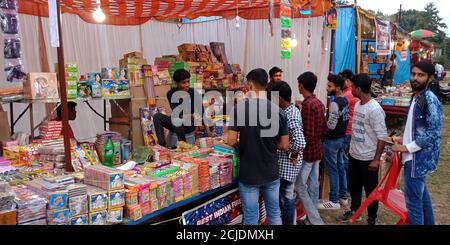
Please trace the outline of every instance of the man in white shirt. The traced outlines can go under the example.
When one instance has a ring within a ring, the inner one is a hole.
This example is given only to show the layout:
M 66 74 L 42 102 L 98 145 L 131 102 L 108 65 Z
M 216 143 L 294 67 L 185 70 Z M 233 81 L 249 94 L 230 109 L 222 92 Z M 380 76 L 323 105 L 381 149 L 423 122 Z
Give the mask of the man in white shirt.
M 435 68 L 436 79 L 439 81 L 441 80 L 442 76 L 442 72 L 444 71 L 444 67 L 440 64 L 436 62 L 434 62 Z
M 361 100 L 356 103 L 354 113 L 352 135 L 350 146 L 348 172 L 348 181 L 351 198 L 351 208 L 341 216 L 337 217 L 337 221 L 347 222 L 353 215 L 361 205 L 362 197 L 362 189 L 364 188 L 367 198 L 378 184 L 378 170 L 380 163 L 381 155 L 382 155 L 387 137 L 387 132 L 385 122 L 385 115 L 384 111 L 376 100 L 371 97 L 370 89 L 371 87 L 371 78 L 366 74 L 359 74 L 352 79 L 353 85 L 352 91 L 354 96 Z M 375 225 L 377 216 L 378 202 L 374 201 L 368 206 L 368 217 L 367 221 L 369 225 Z
M 395 144 L 392 149 L 397 152 L 402 152 L 402 161 L 404 165 L 404 184 L 406 204 L 408 211 L 408 216 L 409 224 L 416 225 L 432 225 L 435 223 L 431 199 L 426 186 L 426 175 L 436 170 L 438 162 L 441 143 L 442 115 L 442 107 L 438 99 L 433 92 L 430 91 L 428 84 L 432 81 L 435 70 L 432 64 L 425 62 L 419 62 L 411 67 L 411 86 L 414 92 L 403 137 L 402 144 Z

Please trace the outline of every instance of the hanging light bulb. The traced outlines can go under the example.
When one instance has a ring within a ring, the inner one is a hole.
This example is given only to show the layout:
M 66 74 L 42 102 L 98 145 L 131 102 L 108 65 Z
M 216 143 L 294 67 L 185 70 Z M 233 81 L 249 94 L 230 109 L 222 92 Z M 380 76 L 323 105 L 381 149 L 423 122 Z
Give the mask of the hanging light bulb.
M 100 0 L 96 0 L 97 6 L 96 10 L 93 13 L 93 18 L 95 21 L 100 23 L 104 21 L 106 17 L 102 10 L 100 6 Z
M 291 45 L 291 47 L 297 47 L 298 46 L 298 42 L 295 36 L 295 34 L 293 34 L 293 36 L 290 41 Z
M 238 7 L 237 5 L 236 11 L 236 15 L 235 19 L 236 23 L 235 26 L 237 29 L 240 28 L 240 20 Z
M 409 47 L 410 43 L 409 39 L 408 41 L 407 39 L 405 42 L 405 47 Z

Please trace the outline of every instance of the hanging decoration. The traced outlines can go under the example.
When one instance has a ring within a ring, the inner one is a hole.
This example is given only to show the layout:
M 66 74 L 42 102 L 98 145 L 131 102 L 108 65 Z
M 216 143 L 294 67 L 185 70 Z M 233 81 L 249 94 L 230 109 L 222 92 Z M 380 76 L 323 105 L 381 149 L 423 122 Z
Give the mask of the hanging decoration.
M 307 41 L 307 69 L 309 70 L 311 67 L 311 46 L 312 26 L 312 22 L 311 15 L 309 15 L 308 20 L 308 24 Z M 309 7 L 311 10 L 311 5 Z
M 292 56 L 292 51 L 291 42 L 292 32 L 291 34 L 292 20 L 291 16 L 292 14 L 292 9 L 289 2 L 290 1 L 284 0 L 280 3 L 280 7 L 281 37 L 281 58 L 284 59 L 290 59 Z
M 7 82 L 23 82 L 26 75 L 23 71 L 22 59 L 21 44 L 21 40 L 19 36 L 19 24 L 18 19 L 17 4 L 16 0 L 0 0 L 0 9 L 1 31 L 3 35 L 4 51 L 4 59 L 5 63 L 4 68 Z
M 270 0 L 268 4 L 269 11 L 268 12 L 268 20 L 269 24 L 270 36 L 273 37 L 274 35 L 274 30 L 272 21 L 274 13 L 273 14 L 274 9 L 274 7 L 273 9 L 274 4 L 273 0 Z

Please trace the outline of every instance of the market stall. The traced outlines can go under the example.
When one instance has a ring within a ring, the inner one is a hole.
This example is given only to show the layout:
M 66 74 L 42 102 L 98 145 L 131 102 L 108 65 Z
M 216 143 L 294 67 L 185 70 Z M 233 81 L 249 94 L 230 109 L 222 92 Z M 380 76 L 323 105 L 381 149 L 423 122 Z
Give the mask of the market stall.
M 248 19 L 266 19 L 270 10 L 275 11 L 273 17 L 280 17 L 279 3 L 275 2 L 272 8 L 267 8 L 267 1 L 216 1 L 211 9 L 204 10 L 209 2 L 184 4 L 155 1 L 135 2 L 137 8 L 130 9 L 123 2 L 95 3 L 91 2 L 57 1 L 56 7 L 61 9 L 63 14 L 48 9 L 46 1 L 32 0 L 19 1 L 17 5 L 20 30 L 22 69 L 28 73 L 20 83 L 0 83 L 2 103 L 7 103 L 13 131 L 39 132 L 39 139 L 18 134 L 14 140 L 2 140 L 1 177 L 0 191 L 2 216 L 16 216 L 10 223 L 27 224 L 137 224 L 204 197 L 211 197 L 235 185 L 237 173 L 237 156 L 235 150 L 220 145 L 221 125 L 216 125 L 215 130 L 220 139 L 202 138 L 196 142 L 196 146 L 179 144 L 174 152 L 156 145 L 151 114 L 169 109 L 163 95 L 171 85 L 171 75 L 176 69 L 183 68 L 191 73 L 191 86 L 196 89 L 231 90 L 243 87 L 242 74 L 255 67 L 283 66 L 287 80 L 294 86 L 297 76 L 304 70 L 314 71 L 323 81 L 328 72 L 329 55 L 330 31 L 324 28 L 323 14 L 329 7 L 329 1 L 314 1 L 310 3 L 291 1 L 293 6 L 310 11 L 306 18 L 293 20 L 291 30 L 299 35 L 299 49 L 293 49 L 291 59 L 280 59 L 281 35 L 273 36 L 267 29 L 268 25 L 275 29 L 282 24 L 279 19 L 271 20 L 271 26 L 264 20 L 240 20 L 239 16 Z M 214 15 L 237 18 L 233 20 L 220 19 L 215 21 L 186 25 L 148 20 Z M 72 126 L 81 143 L 68 139 L 68 101 L 81 102 L 80 117 Z M 100 9 L 106 13 L 105 23 L 119 26 L 88 24 L 83 21 L 94 23 L 91 13 Z M 63 105 L 62 122 L 53 120 L 54 102 Z M 99 121 L 86 113 L 88 107 L 104 119 Z M 319 98 L 325 99 L 325 83 L 318 87 Z M 58 52 L 51 48 L 59 40 Z M 292 17 L 306 17 L 294 11 Z M 56 13 L 57 26 L 51 17 Z M 56 30 L 59 34 L 59 39 L 52 36 Z M 22 111 L 15 119 L 16 108 Z M 301 97 L 296 91 L 294 99 Z M 311 42 L 312 38 L 323 42 Z M 63 142 L 61 132 L 65 135 Z
M 432 58 L 434 54 L 434 45 L 430 42 L 426 40 L 423 40 L 413 39 L 410 45 L 411 57 L 411 64 L 415 64 L 421 61 L 427 61 L 431 62 Z
M 350 6 L 337 7 L 338 19 L 338 23 L 336 33 L 334 39 L 333 72 L 338 73 L 345 69 L 349 69 L 356 73 L 367 73 L 373 78 L 377 80 L 381 80 L 384 74 L 384 68 L 390 55 L 394 53 L 397 55 L 396 61 L 397 65 L 397 70 L 392 81 L 394 85 L 403 83 L 409 79 L 409 73 L 410 57 L 408 48 L 409 42 L 409 37 L 407 32 L 394 23 L 380 20 L 362 9 L 358 7 Z

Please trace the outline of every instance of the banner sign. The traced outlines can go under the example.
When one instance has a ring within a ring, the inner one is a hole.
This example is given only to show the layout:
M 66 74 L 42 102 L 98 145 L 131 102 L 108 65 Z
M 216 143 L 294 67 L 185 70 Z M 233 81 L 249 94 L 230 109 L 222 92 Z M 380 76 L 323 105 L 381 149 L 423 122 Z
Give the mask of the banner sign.
M 390 25 L 388 21 L 383 21 L 376 19 L 375 18 L 376 28 L 376 51 L 377 55 L 388 55 L 390 52 L 390 46 L 391 38 Z
M 242 204 L 241 201 L 238 188 L 236 188 L 215 198 L 199 206 L 187 211 L 182 214 L 183 225 L 233 225 L 242 224 L 243 218 Z M 260 224 L 266 220 L 266 216 L 264 204 L 261 197 L 260 199 Z

